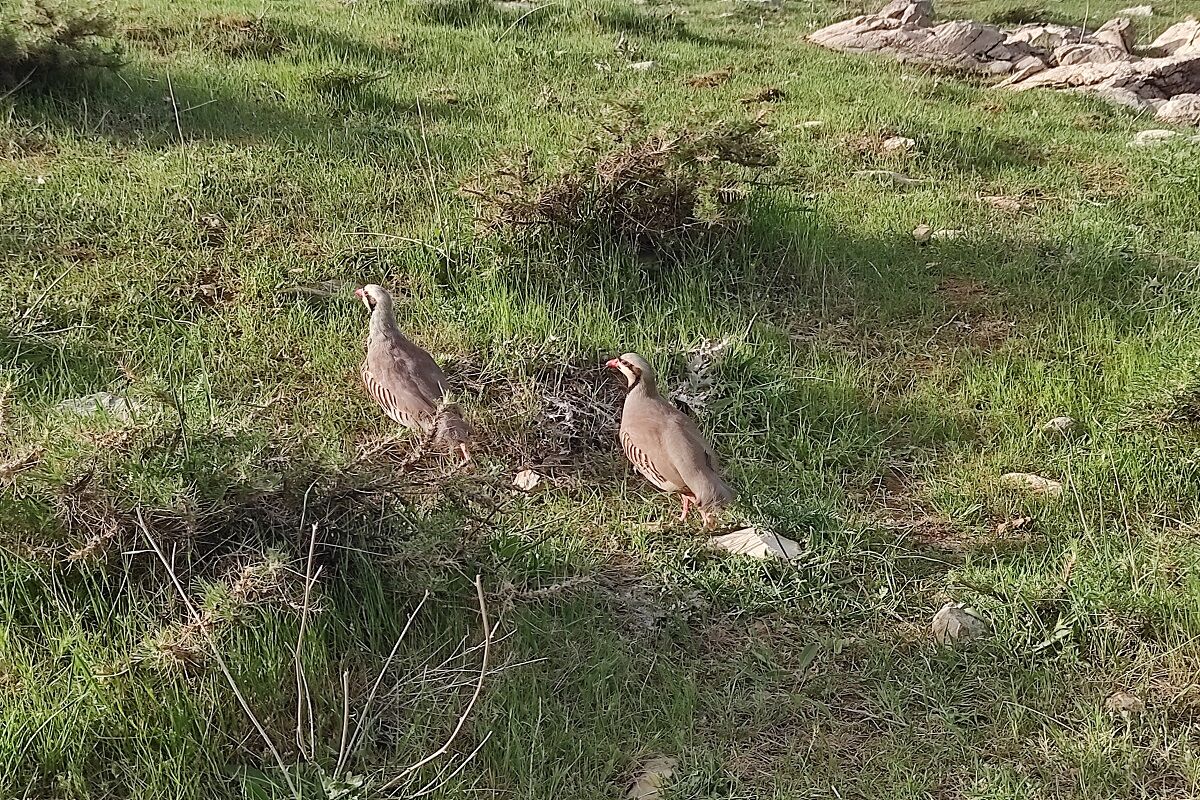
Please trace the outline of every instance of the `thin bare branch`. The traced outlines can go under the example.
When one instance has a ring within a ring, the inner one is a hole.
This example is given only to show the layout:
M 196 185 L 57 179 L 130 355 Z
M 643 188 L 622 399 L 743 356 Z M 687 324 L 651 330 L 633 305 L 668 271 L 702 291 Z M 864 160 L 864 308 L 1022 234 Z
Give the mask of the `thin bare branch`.
M 318 523 L 314 522 L 311 527 L 310 540 L 307 559 L 301 619 L 294 652 L 294 661 L 297 697 L 296 704 L 296 743 L 302 755 L 309 760 L 314 756 L 315 736 L 310 735 L 307 750 L 304 741 L 303 726 L 306 703 L 308 706 L 308 719 L 312 723 L 312 716 L 309 691 L 302 657 L 304 637 L 307 627 L 311 590 L 316 578 L 313 572 L 313 563 L 318 527 Z
M 411 613 L 373 684 L 367 700 L 362 710 L 349 744 L 346 750 L 346 759 L 351 755 L 355 747 L 359 743 L 363 728 L 368 719 L 371 708 L 376 698 L 379 688 L 411 626 L 427 600 L 430 596 L 430 592 L 426 590 L 420 601 Z M 339 776 L 345 764 L 344 760 L 340 758 L 333 773 L 335 779 Z
M 437 750 L 407 768 L 403 774 L 407 775 L 447 753 L 464 726 L 481 694 L 488 669 L 492 629 L 488 620 L 486 601 L 481 576 L 476 574 L 475 584 L 481 617 L 481 622 L 484 636 L 482 662 L 478 680 L 473 694 L 447 741 Z
M 180 113 L 173 88 L 170 70 L 167 70 L 166 75 L 169 97 L 173 111 L 176 128 L 181 144 L 185 143 L 182 127 Z
M 438 791 L 464 770 L 467 765 L 475 758 L 492 736 L 492 732 L 490 730 L 471 753 L 451 772 L 442 779 L 434 778 L 415 793 L 408 796 L 408 800 L 415 800 L 425 795 Z
M 272 754 L 294 798 L 300 800 L 301 795 L 280 753 L 267 731 L 253 711 L 232 675 L 223 657 L 217 644 L 210 635 L 209 639 L 214 657 L 222 673 L 246 715 Z M 192 615 L 195 623 L 201 631 L 206 631 L 201 615 L 180 582 L 175 571 L 159 546 L 144 520 L 141 508 L 137 507 L 136 514 L 138 524 L 150 545 L 168 573 L 172 583 Z
M 349 689 L 349 670 L 345 669 L 342 675 L 343 703 L 342 726 L 339 744 L 338 769 L 343 764 L 347 754 L 349 723 L 350 706 Z

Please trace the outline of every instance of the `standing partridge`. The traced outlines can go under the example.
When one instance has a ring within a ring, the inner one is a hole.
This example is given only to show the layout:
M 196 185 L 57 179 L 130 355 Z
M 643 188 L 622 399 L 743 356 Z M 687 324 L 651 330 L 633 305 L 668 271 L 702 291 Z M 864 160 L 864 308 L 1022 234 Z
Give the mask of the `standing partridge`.
M 440 444 L 457 450 L 466 462 L 471 459 L 468 447 L 471 430 L 456 406 L 444 404 L 444 396 L 449 383 L 445 374 L 430 354 L 403 335 L 396 324 L 391 295 L 379 285 L 369 284 L 354 292 L 370 310 L 369 334 L 366 345 L 366 357 L 361 367 L 361 376 L 367 391 L 379 404 L 389 418 L 411 429 L 419 430 Z
M 681 520 L 685 520 L 693 503 L 698 508 L 706 526 L 710 527 L 715 523 L 716 511 L 733 501 L 735 493 L 717 472 L 717 457 L 692 420 L 659 394 L 654 372 L 647 362 L 637 354 L 628 353 L 607 362 L 607 367 L 619 370 L 628 381 L 628 393 L 625 400 L 620 430 L 622 448 L 636 470 L 657 487 L 667 492 L 680 494 L 682 502 Z

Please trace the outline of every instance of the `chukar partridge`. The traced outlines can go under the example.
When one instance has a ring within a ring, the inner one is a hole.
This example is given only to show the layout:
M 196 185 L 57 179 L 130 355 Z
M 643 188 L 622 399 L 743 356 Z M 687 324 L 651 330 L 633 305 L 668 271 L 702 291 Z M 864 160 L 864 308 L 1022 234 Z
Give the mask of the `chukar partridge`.
M 457 450 L 466 462 L 471 460 L 469 451 L 470 429 L 457 407 L 450 405 L 443 407 L 445 392 L 449 384 L 445 374 L 430 354 L 401 333 L 395 320 L 391 295 L 379 285 L 369 284 L 354 292 L 370 310 L 369 334 L 366 345 L 366 357 L 361 367 L 361 376 L 367 391 L 379 404 L 389 418 L 411 429 L 418 430 L 431 437 L 437 443 Z
M 653 370 L 643 358 L 633 352 L 607 362 L 608 367 L 619 370 L 627 380 L 629 390 L 625 400 L 620 428 L 620 440 L 625 454 L 638 472 L 661 490 L 682 495 L 681 521 L 686 519 L 692 505 L 698 508 L 706 526 L 711 527 L 715 522 L 715 512 L 732 501 L 736 494 L 717 472 L 718 464 L 714 451 L 704 440 L 695 423 L 668 400 L 660 396 Z

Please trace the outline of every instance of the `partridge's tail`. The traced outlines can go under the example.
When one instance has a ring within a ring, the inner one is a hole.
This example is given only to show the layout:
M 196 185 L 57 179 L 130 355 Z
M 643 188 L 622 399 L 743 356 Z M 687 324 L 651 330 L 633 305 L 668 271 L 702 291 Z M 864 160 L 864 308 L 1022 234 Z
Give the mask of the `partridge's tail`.
M 435 440 L 450 447 L 470 443 L 472 432 L 471 427 L 462 416 L 461 411 L 455 406 L 451 405 L 439 410 L 434 435 Z

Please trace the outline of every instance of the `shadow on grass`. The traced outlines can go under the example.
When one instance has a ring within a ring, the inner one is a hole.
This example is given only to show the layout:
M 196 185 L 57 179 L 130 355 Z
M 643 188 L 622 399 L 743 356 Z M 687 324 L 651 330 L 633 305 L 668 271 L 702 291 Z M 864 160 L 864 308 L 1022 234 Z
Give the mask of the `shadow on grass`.
M 1018 769 L 1044 741 L 1078 721 L 1092 702 L 1083 668 L 1051 648 L 1032 659 L 1024 644 L 997 637 L 964 650 L 936 652 L 923 633 L 930 592 L 956 564 L 903 540 L 851 528 L 838 514 L 798 514 L 802 501 L 785 497 L 772 520 L 809 546 L 794 564 L 728 560 L 679 544 L 677 531 L 652 533 L 643 555 L 606 555 L 568 544 L 572 530 L 557 530 L 536 497 L 512 495 L 507 475 L 443 477 L 435 471 L 400 474 L 386 458 L 345 471 L 302 461 L 280 444 L 253 457 L 261 465 L 288 463 L 281 485 L 270 490 L 239 476 L 240 448 L 257 449 L 261 443 L 232 440 L 229 454 L 193 434 L 197 457 L 186 464 L 198 484 L 223 487 L 189 509 L 158 508 L 146 518 L 190 594 L 211 610 L 265 553 L 279 552 L 292 590 L 262 598 L 215 627 L 232 669 L 289 763 L 299 759 L 291 741 L 295 698 L 290 653 L 297 631 L 295 585 L 307 552 L 309 525 L 318 524 L 315 565 L 321 572 L 308 673 L 323 750 L 296 773 L 317 780 L 314 765 L 335 761 L 344 671 L 356 703 L 366 694 L 422 589 L 433 589 L 432 609 L 400 656 L 414 670 L 429 651 L 472 633 L 471 576 L 482 573 L 503 639 L 492 663 L 512 666 L 494 674 L 454 751 L 462 755 L 492 737 L 451 786 L 525 787 L 537 798 L 583 796 L 620 783 L 648 750 L 678 755 L 688 796 L 708 798 L 832 783 L 847 797 L 901 781 L 914 792 L 947 793 L 996 770 Z M 37 699 L 64 690 L 53 643 L 73 631 L 76 671 L 98 703 L 89 715 L 54 715 L 32 701 L 15 709 L 51 734 L 9 757 L 1 786 L 51 790 L 54 771 L 69 773 L 80 796 L 149 780 L 155 763 L 183 764 L 198 785 L 177 784 L 181 796 L 209 797 L 233 775 L 279 788 L 283 783 L 211 663 L 174 637 L 186 616 L 131 516 L 138 498 L 123 493 L 114 503 L 116 532 L 98 551 L 72 563 L 46 559 L 45 542 L 6 542 L 0 610 L 9 641 L 26 641 L 23 696 Z M 418 724 L 403 695 L 385 704 L 351 769 L 373 781 L 446 737 L 472 685 L 461 679 L 448 708 Z M 862 411 L 869 400 L 822 385 L 770 396 L 783 418 L 805 412 L 815 441 L 862 440 L 861 460 L 894 434 L 895 423 Z M 53 472 L 45 475 L 42 531 L 60 524 L 74 545 L 89 537 L 84 518 L 66 516 Z M 728 369 L 750 390 L 779 378 L 751 361 L 732 361 Z M 1141 778 L 1105 773 L 1087 780 L 1108 790 L 1128 789 Z M 1068 607 L 1066 598 L 1032 609 L 1045 626 Z M 1039 785 L 1078 757 L 1057 749 Z M 765 423 L 735 408 L 720 427 Z M 102 463 L 93 487 L 125 493 L 126 480 L 106 485 Z M 775 431 L 782 440 L 804 433 L 798 428 Z
M 313 68 L 298 88 L 286 93 L 267 84 L 238 87 L 220 79 L 188 73 L 163 72 L 129 67 L 116 74 L 94 74 L 84 79 L 20 92 L 8 99 L 19 119 L 28 124 L 43 125 L 52 132 L 70 131 L 129 147 L 165 147 L 197 141 L 222 140 L 238 143 L 265 142 L 327 142 L 330 136 L 370 139 L 381 128 L 417 129 L 421 118 L 428 120 L 473 115 L 472 108 L 434 98 L 398 100 L 374 85 L 387 75 L 356 68 Z M 436 153 L 439 142 L 430 136 L 430 147 Z
M 623 35 L 633 35 L 659 42 L 677 42 L 695 45 L 726 47 L 745 47 L 744 41 L 730 37 L 713 37 L 695 32 L 681 19 L 671 14 L 660 14 L 643 11 L 633 7 L 606 4 L 590 11 L 590 18 L 603 30 Z

